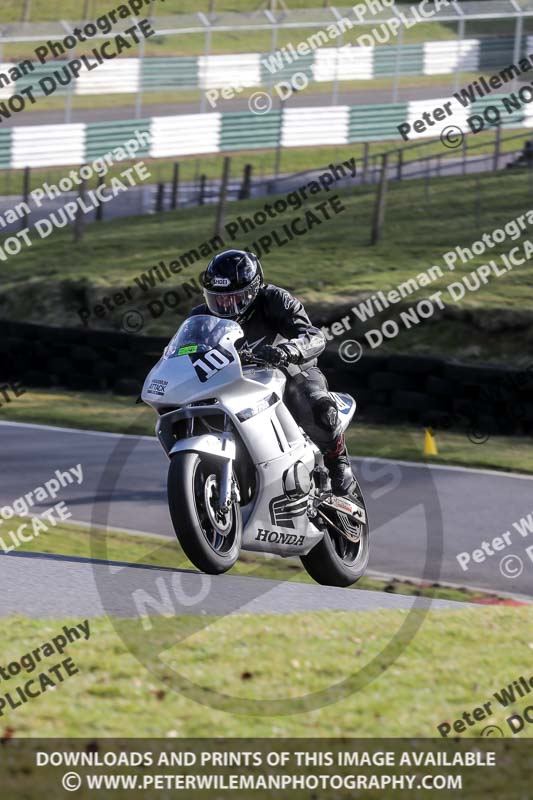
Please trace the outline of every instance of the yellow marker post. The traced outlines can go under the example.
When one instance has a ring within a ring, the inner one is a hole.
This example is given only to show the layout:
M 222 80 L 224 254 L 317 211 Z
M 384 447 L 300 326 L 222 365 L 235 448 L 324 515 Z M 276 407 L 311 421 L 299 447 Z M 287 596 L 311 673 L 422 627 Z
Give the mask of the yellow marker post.
M 425 456 L 433 456 L 438 454 L 437 446 L 436 441 L 431 428 L 425 428 L 424 453 Z

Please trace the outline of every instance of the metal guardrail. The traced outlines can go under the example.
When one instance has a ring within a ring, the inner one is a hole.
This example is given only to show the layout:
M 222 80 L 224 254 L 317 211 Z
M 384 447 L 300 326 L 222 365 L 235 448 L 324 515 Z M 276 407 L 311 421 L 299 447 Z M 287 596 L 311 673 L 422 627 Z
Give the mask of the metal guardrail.
M 246 112 L 159 116 L 145 119 L 64 125 L 22 126 L 0 129 L 0 168 L 22 169 L 26 167 L 60 167 L 88 162 L 105 154 L 134 135 L 137 130 L 147 132 L 148 143 L 143 153 L 148 158 L 178 158 L 239 151 L 276 150 L 278 163 L 285 148 L 326 146 L 330 147 L 390 140 L 400 140 L 399 126 L 411 124 L 413 118 L 442 104 L 442 99 L 429 99 L 422 102 L 361 106 L 332 106 L 285 108 L 261 116 Z M 501 124 L 504 129 L 533 127 L 533 104 L 529 103 L 512 113 L 501 113 Z M 466 110 L 461 108 L 433 129 L 433 136 L 439 135 L 442 129 L 451 124 L 452 129 L 468 131 Z M 502 105 L 505 95 L 494 94 L 475 102 L 469 113 L 482 114 L 489 103 L 498 110 Z
M 321 27 L 337 21 L 340 16 L 349 16 L 353 6 L 334 5 L 314 8 L 280 9 L 259 8 L 250 12 L 240 12 L 209 10 L 210 3 L 206 2 L 205 9 L 194 13 L 176 14 L 166 14 L 163 7 L 155 3 L 147 13 L 159 34 L 166 35 L 177 34 L 204 33 L 207 28 L 213 31 L 254 30 L 288 29 L 298 27 Z M 436 11 L 434 19 L 438 21 L 449 21 L 481 19 L 497 19 L 521 16 L 533 16 L 533 0 L 460 0 Z M 59 36 L 65 33 L 64 25 L 89 21 L 99 13 L 83 14 L 92 7 L 89 3 L 80 4 L 81 17 L 75 20 L 57 21 L 31 21 L 31 0 L 17 1 L 22 15 L 19 21 L 2 24 L 2 35 L 8 33 L 12 41 L 18 38 L 22 41 L 28 40 L 28 36 Z M 382 11 L 372 15 L 372 21 L 378 23 L 390 19 L 391 11 L 385 6 Z M 402 4 L 399 8 L 407 14 L 416 4 Z
M 95 72 L 83 72 L 70 85 L 57 85 L 53 95 L 100 96 L 115 94 L 147 94 L 164 91 L 175 93 L 198 90 L 205 91 L 233 86 L 237 82 L 251 92 L 260 87 L 272 90 L 272 85 L 280 81 L 290 82 L 295 73 L 304 74 L 309 85 L 334 82 L 360 81 L 361 85 L 372 80 L 397 77 L 448 76 L 459 72 L 470 73 L 505 66 L 513 61 L 515 42 L 513 36 L 470 38 L 461 42 L 454 40 L 434 41 L 412 44 L 378 46 L 362 53 L 361 48 L 354 48 L 344 55 L 340 63 L 331 56 L 331 47 L 318 48 L 304 58 L 285 65 L 273 74 L 269 69 L 270 53 L 257 53 L 199 56 L 184 56 L 137 58 L 127 58 L 107 63 Z M 34 63 L 34 70 L 11 84 L 12 94 L 20 93 L 26 86 L 32 86 L 36 97 L 41 98 L 43 93 L 38 80 L 52 75 L 68 65 L 69 61 L 61 58 L 43 65 Z M 528 37 L 521 36 L 520 54 L 528 52 Z M 3 63 L 0 74 L 7 73 L 9 64 Z M 6 100 L 9 91 L 6 87 L 1 96 Z
M 356 35 L 388 20 L 398 12 L 394 9 L 387 8 L 360 21 L 353 16 L 353 8 L 349 6 L 335 6 L 307 9 L 295 9 L 287 11 L 262 9 L 249 13 L 200 11 L 187 14 L 160 14 L 161 7 L 154 3 L 151 20 L 157 36 L 165 38 L 196 35 L 203 37 L 202 53 L 190 57 L 208 59 L 213 55 L 214 37 L 218 34 L 238 34 L 254 31 L 270 32 L 270 52 L 277 51 L 280 32 L 294 31 L 294 43 L 308 31 L 323 29 L 345 17 L 351 19 Z M 457 44 L 467 40 L 467 24 L 476 21 L 499 20 L 513 21 L 514 27 L 511 52 L 516 56 L 520 54 L 524 37 L 524 21 L 533 16 L 533 0 L 458 0 L 439 10 L 424 24 L 455 23 L 457 31 Z M 5 45 L 41 42 L 48 39 L 61 39 L 81 21 L 60 20 L 53 22 L 26 22 L 0 23 L 0 62 L 6 60 L 1 54 Z M 159 87 L 152 77 L 143 80 L 145 72 L 143 64 L 151 60 L 147 55 L 152 45 L 141 40 L 139 47 L 139 85 L 135 88 L 135 116 L 142 117 L 143 94 Z M 398 52 L 382 75 L 391 76 L 391 101 L 397 101 L 399 80 L 402 76 L 402 60 L 403 30 L 401 26 L 391 48 Z M 65 94 L 65 122 L 71 122 L 71 97 L 75 93 L 72 83 Z M 339 75 L 335 74 L 331 79 L 331 105 L 337 104 Z M 417 4 L 401 4 L 401 13 L 409 15 Z M 340 36 L 332 45 L 333 51 L 346 43 L 346 36 Z M 462 69 L 458 59 L 454 72 L 457 87 Z M 119 20 L 115 30 L 119 31 L 131 24 L 130 20 Z M 209 110 L 204 93 L 201 93 L 200 111 Z M 177 91 L 184 89 L 182 81 L 178 75 L 175 87 Z M 110 35 L 98 32 L 94 39 L 105 39 Z M 90 9 L 86 2 L 80 10 Z

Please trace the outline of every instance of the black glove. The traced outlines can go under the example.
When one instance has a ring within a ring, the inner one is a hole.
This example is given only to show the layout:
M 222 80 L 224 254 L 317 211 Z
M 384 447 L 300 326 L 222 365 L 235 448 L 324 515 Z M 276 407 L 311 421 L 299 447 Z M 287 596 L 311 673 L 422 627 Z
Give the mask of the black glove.
M 294 345 L 289 342 L 283 342 L 278 346 L 286 355 L 289 364 L 297 364 L 301 363 L 304 359 L 299 349 Z
M 266 362 L 274 366 L 286 366 L 288 362 L 285 352 L 278 347 L 267 345 L 261 345 L 253 349 L 253 353 L 257 358 Z
M 290 363 L 297 363 L 301 360 L 301 355 L 294 346 L 284 343 L 278 346 L 262 345 L 255 348 L 254 353 L 258 358 L 265 361 L 274 366 L 286 366 Z

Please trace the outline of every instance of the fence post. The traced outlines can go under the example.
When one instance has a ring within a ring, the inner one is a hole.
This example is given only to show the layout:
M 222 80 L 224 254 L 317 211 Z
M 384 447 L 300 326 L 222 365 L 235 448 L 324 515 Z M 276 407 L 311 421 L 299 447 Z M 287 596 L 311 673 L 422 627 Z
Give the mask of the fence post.
M 72 111 L 73 97 L 75 90 L 74 82 L 70 81 L 68 85 L 66 91 L 65 97 L 64 118 L 64 122 L 67 124 L 71 123 L 72 119 Z M 75 57 L 76 49 L 75 47 L 72 52 L 73 57 Z
M 426 203 L 431 203 L 430 192 L 430 163 L 429 159 L 427 163 L 428 165 L 428 169 L 426 169 L 424 179 L 424 189 L 425 199 Z
M 495 131 L 494 153 L 493 164 L 493 171 L 497 171 L 499 167 L 499 163 L 501 142 L 501 126 L 497 124 Z
M 337 47 L 335 53 L 335 72 L 334 74 L 332 88 L 331 105 L 337 105 L 338 101 L 339 75 L 339 66 L 341 49 L 343 45 L 343 41 L 342 28 L 340 35 L 337 41 Z
M 205 27 L 204 54 L 205 59 L 207 63 L 211 50 L 211 39 L 212 33 L 211 22 Z M 202 90 L 200 97 L 200 113 L 206 113 L 207 97 L 206 92 Z
M 104 204 L 103 202 L 99 202 L 96 209 L 96 213 L 95 220 L 98 221 L 102 221 L 103 217 Z M 104 185 L 104 176 L 99 174 L 97 184 L 97 189 Z
M 475 210 L 476 226 L 479 228 L 481 224 L 481 200 L 480 181 L 479 176 L 476 176 L 476 187 L 475 206 Z
M 76 244 L 82 241 L 84 233 L 85 221 L 85 215 L 80 206 L 78 207 L 74 223 L 74 240 Z M 84 199 L 85 195 L 85 191 L 87 183 L 86 179 L 82 179 L 79 188 L 79 198 Z
M 135 111 L 134 109 L 135 119 L 140 119 L 142 114 L 143 99 L 144 79 L 145 53 L 145 36 L 140 37 L 138 54 L 139 62 L 139 83 L 137 91 L 135 95 Z
M 458 49 L 461 53 L 461 47 L 464 41 L 465 37 L 465 20 L 464 15 L 459 19 L 458 26 Z M 461 58 L 458 58 L 456 62 L 456 66 L 454 74 L 454 91 L 458 93 L 460 86 L 460 70 Z M 460 8 L 454 7 L 458 10 L 463 14 Z
M 203 206 L 205 203 L 205 197 L 206 179 L 206 175 L 202 174 L 200 177 L 200 184 L 198 201 L 198 205 Z
M 519 15 L 516 16 L 513 55 L 513 64 L 518 64 L 521 55 L 524 21 L 524 11 L 515 4 L 514 5 L 514 9 L 519 11 Z M 512 88 L 513 92 L 517 90 L 518 83 L 518 79 L 515 74 L 513 78 Z
M 165 186 L 163 182 L 158 182 L 157 187 L 156 204 L 155 210 L 158 214 L 163 211 L 164 189 Z
M 29 21 L 31 10 L 31 0 L 24 0 L 24 2 L 21 21 L 25 22 Z
M 249 199 L 251 192 L 251 184 L 252 170 L 253 168 L 251 164 L 246 164 L 244 168 L 243 179 L 241 187 L 239 192 L 238 199 L 241 200 Z
M 401 181 L 403 177 L 403 151 L 402 149 L 398 150 L 397 174 L 397 178 L 400 182 Z
M 217 212 L 214 236 L 219 238 L 221 235 L 224 221 L 225 203 L 226 205 L 227 191 L 229 182 L 231 158 L 227 156 L 224 159 L 223 172 L 220 190 Z
M 179 202 L 179 163 L 175 162 L 173 166 L 172 192 L 171 197 L 171 209 L 177 209 Z
M 371 245 L 375 245 L 380 240 L 385 219 L 386 200 L 386 196 L 388 173 L 388 153 L 382 155 L 381 173 L 377 191 L 371 237 Z
M 365 184 L 367 183 L 368 164 L 369 160 L 369 142 L 365 142 L 364 145 L 363 160 L 363 164 L 362 183 Z
M 372 155 L 372 177 L 373 175 L 372 182 L 374 183 L 378 183 L 380 178 L 380 174 L 378 165 L 379 155 Z
M 398 101 L 399 86 L 401 75 L 401 63 L 403 43 L 403 26 L 400 26 L 397 36 L 396 41 L 395 67 L 394 71 L 392 91 L 392 103 L 397 103 Z
M 30 177 L 30 167 L 25 167 L 23 175 L 23 201 L 27 206 L 29 199 Z M 25 210 L 22 219 L 21 226 L 23 230 L 28 227 L 28 214 Z
M 272 21 L 276 24 L 272 24 L 271 33 L 271 41 L 270 45 L 271 51 L 271 55 L 275 53 L 277 49 L 278 38 L 279 34 L 279 20 L 278 16 L 274 16 Z M 275 79 L 275 74 L 273 73 L 269 77 L 269 81 L 268 85 L 270 94 L 273 96 L 274 91 Z

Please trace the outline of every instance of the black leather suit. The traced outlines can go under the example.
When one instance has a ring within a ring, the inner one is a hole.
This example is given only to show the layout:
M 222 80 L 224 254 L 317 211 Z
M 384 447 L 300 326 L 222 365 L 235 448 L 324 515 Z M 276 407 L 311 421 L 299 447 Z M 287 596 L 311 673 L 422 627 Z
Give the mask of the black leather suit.
M 243 346 L 252 349 L 260 345 L 275 345 L 288 341 L 300 351 L 304 361 L 297 365 L 290 365 L 284 369 L 287 379 L 285 402 L 298 423 L 324 454 L 335 449 L 341 432 L 341 428 L 336 405 L 329 393 L 326 378 L 317 366 L 317 358 L 325 349 L 325 339 L 321 331 L 313 326 L 302 304 L 287 291 L 268 283 L 262 287 L 251 307 L 239 321 L 246 338 Z M 212 313 L 204 303 L 192 310 L 191 315 Z

